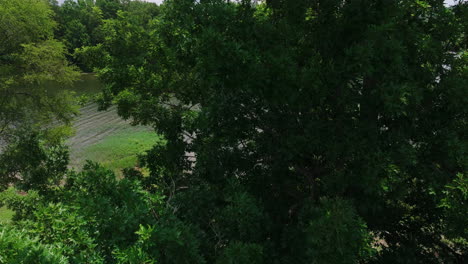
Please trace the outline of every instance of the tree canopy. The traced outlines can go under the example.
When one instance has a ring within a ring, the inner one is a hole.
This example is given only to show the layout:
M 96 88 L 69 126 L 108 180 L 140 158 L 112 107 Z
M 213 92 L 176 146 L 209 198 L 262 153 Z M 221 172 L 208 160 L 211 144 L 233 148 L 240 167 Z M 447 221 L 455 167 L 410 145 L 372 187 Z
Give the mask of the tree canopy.
M 464 180 L 467 167 L 467 62 L 462 19 L 440 1 L 270 1 L 253 7 L 248 0 L 237 3 L 217 0 L 197 1 L 166 1 L 159 19 L 152 21 L 148 29 L 133 26 L 124 18 L 118 19 L 104 45 L 110 56 L 100 75 L 109 85 L 102 98 L 104 103 L 116 102 L 121 115 L 137 123 L 150 124 L 169 141 L 167 145 L 155 147 L 144 159 L 151 172 L 151 177 L 143 179 L 147 184 L 163 187 L 178 217 L 198 227 L 204 256 L 211 263 L 231 251 L 247 256 L 254 251 L 252 259 L 241 263 L 355 263 L 361 261 L 412 263 L 445 261 L 449 263 L 460 261 L 466 248 L 466 232 L 459 233 L 449 244 L 442 238 L 448 238 L 450 213 L 441 205 L 458 174 Z M 238 263 L 231 259 L 222 263 Z
M 98 99 L 101 109 L 116 104 L 120 116 L 137 124 L 152 126 L 165 140 L 140 157 L 140 167 L 125 169 L 121 180 L 100 165 L 90 162 L 79 172 L 66 170 L 66 151 L 40 142 L 28 133 L 12 142 L 0 164 L 12 171 L 22 171 L 26 181 L 0 193 L 0 206 L 4 204 L 15 211 L 13 225 L 0 225 L 0 251 L 7 259 L 30 261 L 32 255 L 58 263 L 214 263 L 218 264 L 385 263 L 466 263 L 468 253 L 467 109 L 468 98 L 467 4 L 462 1 L 449 9 L 442 0 L 383 1 L 379 0 L 268 0 L 264 1 L 194 0 L 167 0 L 161 6 L 135 1 L 66 1 L 64 5 L 54 7 L 56 19 L 64 21 L 55 33 L 65 44 L 52 39 L 51 9 L 43 1 L 35 0 L 50 26 L 46 33 L 17 38 L 21 47 L 0 55 L 0 61 L 12 60 L 17 64 L 1 64 L 0 87 L 12 90 L 15 84 L 53 80 L 70 80 L 73 72 L 64 59 L 65 49 L 74 54 L 69 59 L 97 72 L 106 87 Z M 0 11 L 14 9 L 15 5 L 0 5 Z M 18 189 L 29 190 L 27 196 Z M 12 248 L 21 253 L 14 256 Z

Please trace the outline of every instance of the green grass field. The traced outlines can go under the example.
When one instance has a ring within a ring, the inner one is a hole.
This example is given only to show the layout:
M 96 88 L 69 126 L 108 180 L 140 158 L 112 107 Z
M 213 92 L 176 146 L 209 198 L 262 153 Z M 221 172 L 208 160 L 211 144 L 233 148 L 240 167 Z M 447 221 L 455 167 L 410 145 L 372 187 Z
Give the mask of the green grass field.
M 80 159 L 82 161 L 87 159 L 98 162 L 110 169 L 118 173 L 122 168 L 133 167 L 137 164 L 137 156 L 150 148 L 156 144 L 161 142 L 160 138 L 156 135 L 154 131 L 144 130 L 139 131 L 132 127 L 121 130 L 110 135 L 104 138 L 100 141 L 83 149 Z
M 120 175 L 121 169 L 137 165 L 137 157 L 156 144 L 162 142 L 159 136 L 151 128 L 142 126 L 131 126 L 129 122 L 121 119 L 117 114 L 115 108 L 112 108 L 107 111 L 97 111 L 97 106 L 94 104 L 89 104 L 81 109 L 81 114 L 74 122 L 75 135 L 66 142 L 70 148 L 71 167 L 80 170 L 87 160 L 98 162 Z

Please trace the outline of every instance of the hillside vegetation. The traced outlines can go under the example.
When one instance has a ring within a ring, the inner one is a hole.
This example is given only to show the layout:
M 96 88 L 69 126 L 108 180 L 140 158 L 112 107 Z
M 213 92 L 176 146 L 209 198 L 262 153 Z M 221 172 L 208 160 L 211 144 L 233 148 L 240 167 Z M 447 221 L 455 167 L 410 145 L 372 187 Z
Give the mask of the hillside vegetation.
M 264 1 L 192 0 L 166 0 L 161 6 L 143 1 L 115 0 L 67 0 L 61 5 L 45 0 L 0 0 L 0 141 L 5 143 L 0 156 L 0 263 L 54 263 L 265 264 L 378 264 L 395 263 L 456 264 L 468 261 L 468 49 L 468 3 L 461 1 L 448 8 L 442 0 L 268 0 Z M 98 94 L 87 101 L 86 94 L 72 92 L 64 88 L 80 79 L 80 72 L 95 72 L 102 86 Z

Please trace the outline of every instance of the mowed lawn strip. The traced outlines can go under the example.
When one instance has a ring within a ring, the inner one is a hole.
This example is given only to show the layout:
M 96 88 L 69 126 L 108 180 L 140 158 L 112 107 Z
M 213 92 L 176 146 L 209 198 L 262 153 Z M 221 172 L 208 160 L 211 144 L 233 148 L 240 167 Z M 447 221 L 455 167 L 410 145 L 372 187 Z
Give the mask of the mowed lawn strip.
M 164 143 L 158 135 L 153 131 L 148 130 L 136 131 L 130 128 L 128 129 L 120 130 L 107 136 L 102 140 L 83 149 L 82 158 L 98 162 L 102 164 L 106 167 L 117 172 L 124 168 L 137 166 L 138 155 L 143 153 L 147 150 L 151 149 L 155 144 L 162 144 Z
M 152 148 L 155 144 L 164 143 L 152 128 L 143 126 L 132 126 L 129 122 L 124 120 L 117 115 L 116 107 L 112 107 L 106 111 L 98 111 L 98 106 L 95 104 L 88 104 L 81 109 L 81 113 L 74 122 L 75 135 L 68 140 L 67 143 L 70 149 L 70 167 L 80 171 L 86 160 L 98 162 L 120 175 L 123 168 L 134 167 L 137 163 L 138 155 Z

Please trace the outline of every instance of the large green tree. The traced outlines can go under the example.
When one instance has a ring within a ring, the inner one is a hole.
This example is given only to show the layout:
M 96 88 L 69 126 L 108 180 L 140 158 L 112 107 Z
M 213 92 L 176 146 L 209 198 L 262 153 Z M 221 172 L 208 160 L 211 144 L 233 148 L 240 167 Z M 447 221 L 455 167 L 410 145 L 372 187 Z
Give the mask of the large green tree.
M 445 6 L 442 0 L 374 1 L 312 0 L 269 0 L 254 6 L 248 1 L 193 0 L 168 1 L 162 7 L 162 14 L 146 27 L 133 25 L 125 16 L 115 20 L 103 45 L 109 54 L 100 76 L 109 85 L 102 98 L 103 105 L 117 102 L 120 115 L 137 123 L 150 124 L 168 140 L 167 145 L 153 148 L 143 160 L 151 171 L 150 177 L 142 178 L 148 189 L 163 189 L 170 205 L 178 218 L 197 227 L 204 258 L 210 263 L 353 263 L 364 261 L 378 263 L 462 263 L 466 258 L 466 230 L 456 233 L 446 231 L 455 218 L 459 226 L 467 226 L 467 219 L 453 213 L 466 204 L 467 142 L 468 55 L 463 42 L 467 33 L 460 15 Z
M 70 132 L 68 125 L 77 109 L 70 94 L 62 91 L 50 91 L 45 84 L 49 82 L 57 82 L 65 85 L 69 84 L 78 77 L 78 73 L 74 67 L 70 66 L 65 57 L 65 46 L 53 38 L 53 31 L 56 25 L 52 17 L 52 12 L 47 1 L 43 0 L 0 0 L 0 144 L 1 158 L 0 171 L 0 189 L 5 187 L 9 183 L 14 182 L 20 179 L 19 174 L 27 168 L 37 168 L 41 164 L 47 163 L 43 154 L 52 145 L 56 145 L 60 143 L 62 137 Z M 4 146 L 12 143 L 8 148 Z M 58 152 L 65 154 L 64 150 Z M 62 160 L 67 158 L 63 155 Z M 34 143 L 29 140 L 34 139 Z

